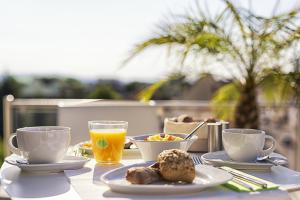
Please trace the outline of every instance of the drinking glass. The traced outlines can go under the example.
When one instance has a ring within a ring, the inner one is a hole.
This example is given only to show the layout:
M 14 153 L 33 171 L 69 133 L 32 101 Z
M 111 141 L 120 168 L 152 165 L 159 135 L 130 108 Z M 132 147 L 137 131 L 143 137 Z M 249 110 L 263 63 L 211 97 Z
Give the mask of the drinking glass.
M 98 163 L 103 164 L 115 164 L 119 163 L 122 158 L 122 154 L 124 146 L 126 134 L 127 134 L 128 122 L 124 121 L 89 121 L 88 124 L 92 146 L 94 157 Z

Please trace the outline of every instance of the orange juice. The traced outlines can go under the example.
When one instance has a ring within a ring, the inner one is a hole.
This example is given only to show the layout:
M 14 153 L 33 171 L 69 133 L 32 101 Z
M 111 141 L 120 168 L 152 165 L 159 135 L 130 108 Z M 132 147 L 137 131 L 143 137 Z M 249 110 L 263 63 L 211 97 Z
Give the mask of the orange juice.
M 92 143 L 92 147 L 94 156 L 97 162 L 107 164 L 119 163 L 122 157 L 122 153 L 124 146 L 125 141 L 126 131 L 125 129 L 93 129 L 95 130 L 90 130 L 90 135 Z

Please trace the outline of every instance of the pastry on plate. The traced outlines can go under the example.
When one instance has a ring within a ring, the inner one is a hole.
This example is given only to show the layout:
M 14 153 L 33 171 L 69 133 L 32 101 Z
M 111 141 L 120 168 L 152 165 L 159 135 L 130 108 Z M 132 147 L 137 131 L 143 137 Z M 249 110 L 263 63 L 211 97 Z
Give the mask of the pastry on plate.
M 133 167 L 129 169 L 128 168 L 126 175 L 126 180 L 133 184 L 149 184 L 158 181 L 160 178 L 159 172 L 157 168 L 153 167 Z
M 150 184 L 157 181 L 161 179 L 172 182 L 181 182 L 192 183 L 195 177 L 195 167 L 193 162 L 191 158 L 187 152 L 177 149 L 172 149 L 170 150 L 166 150 L 159 154 L 158 158 L 158 162 L 148 167 L 133 167 L 128 169 L 126 175 L 126 180 L 133 184 Z
M 193 162 L 189 154 L 184 151 L 177 149 L 174 149 L 170 150 L 166 150 L 159 154 L 158 159 L 159 167 L 159 171 L 161 175 L 165 180 L 172 181 L 181 181 L 190 183 L 194 181 L 195 175 L 195 167 Z

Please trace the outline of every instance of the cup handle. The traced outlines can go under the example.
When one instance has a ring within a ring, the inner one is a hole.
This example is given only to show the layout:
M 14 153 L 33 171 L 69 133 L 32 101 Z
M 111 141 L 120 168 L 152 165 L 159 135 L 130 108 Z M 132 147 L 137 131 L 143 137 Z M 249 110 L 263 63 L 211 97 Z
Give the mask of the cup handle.
M 276 141 L 272 136 L 266 135 L 265 134 L 265 139 L 268 139 L 272 141 L 272 143 L 271 147 L 270 147 L 267 149 L 261 151 L 259 155 L 259 157 L 265 157 L 269 155 L 275 150 L 276 146 Z
M 16 135 L 14 134 L 12 135 L 11 135 L 8 141 L 8 146 L 11 152 L 18 155 L 21 155 L 21 152 L 20 151 L 13 143 L 14 138 L 16 138 Z

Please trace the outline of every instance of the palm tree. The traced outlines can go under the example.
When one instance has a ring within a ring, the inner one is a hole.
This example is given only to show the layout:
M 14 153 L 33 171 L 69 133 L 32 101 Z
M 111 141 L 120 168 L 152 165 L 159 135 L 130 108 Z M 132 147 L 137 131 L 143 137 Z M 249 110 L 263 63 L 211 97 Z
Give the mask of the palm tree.
M 292 106 L 297 109 L 295 132 L 297 136 L 296 139 L 295 163 L 296 170 L 300 170 L 300 161 L 298 158 L 300 154 L 300 136 L 299 138 L 300 130 L 300 73 L 300 58 L 296 58 L 300 55 L 296 55 L 297 57 L 292 59 L 296 62 L 291 63 L 294 65 L 294 69 L 289 72 L 285 72 L 280 69 L 266 70 L 264 72 L 264 77 L 260 85 L 262 90 L 264 90 L 265 98 L 274 104 L 279 103 L 289 103 L 289 106 Z
M 297 135 L 296 140 L 296 145 L 297 143 L 296 149 L 295 158 L 297 170 L 300 170 L 300 160 L 298 159 L 300 154 L 300 136 L 299 138 L 300 132 L 300 87 L 300 73 L 299 69 L 300 65 L 299 61 L 297 65 L 296 65 L 298 69 L 296 69 L 293 71 L 289 73 L 284 75 L 283 78 L 284 82 L 286 86 L 287 86 L 285 90 L 288 91 L 284 97 L 294 97 L 296 104 L 297 110 L 298 112 L 297 113 L 296 132 Z M 281 77 L 283 76 L 278 76 Z
M 220 12 L 213 16 L 208 12 L 204 12 L 202 7 L 196 2 L 196 9 L 192 9 L 190 13 L 185 16 L 175 16 L 177 22 L 171 22 L 163 23 L 159 26 L 157 34 L 150 38 L 143 41 L 135 46 L 130 56 L 126 62 L 130 60 L 141 52 L 153 46 L 167 46 L 171 53 L 179 53 L 181 66 L 184 66 L 190 57 L 201 59 L 208 57 L 212 60 L 218 60 L 227 70 L 230 73 L 232 82 L 220 89 L 216 95 L 215 100 L 230 101 L 235 103 L 232 111 L 234 118 L 235 126 L 249 128 L 259 128 L 259 110 L 257 100 L 257 90 L 259 86 L 263 81 L 265 77 L 262 72 L 266 69 L 280 68 L 278 64 L 288 60 L 282 57 L 289 57 L 288 48 L 300 39 L 300 28 L 297 24 L 297 20 L 299 16 L 300 8 L 294 8 L 287 12 L 276 14 L 279 2 L 273 8 L 271 17 L 267 17 L 256 14 L 251 9 L 240 7 L 229 0 L 221 0 L 224 4 L 224 9 Z M 224 95 L 224 91 L 229 92 Z

